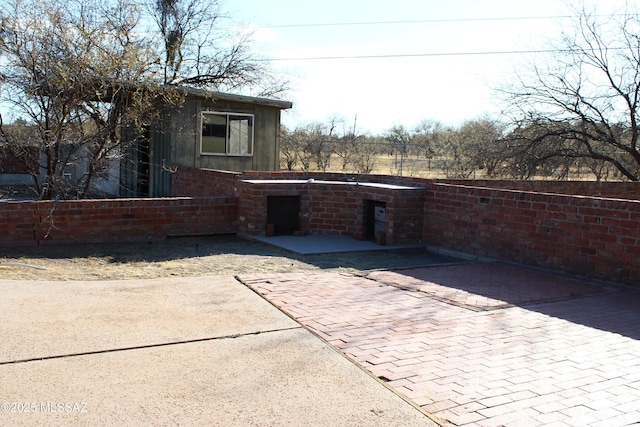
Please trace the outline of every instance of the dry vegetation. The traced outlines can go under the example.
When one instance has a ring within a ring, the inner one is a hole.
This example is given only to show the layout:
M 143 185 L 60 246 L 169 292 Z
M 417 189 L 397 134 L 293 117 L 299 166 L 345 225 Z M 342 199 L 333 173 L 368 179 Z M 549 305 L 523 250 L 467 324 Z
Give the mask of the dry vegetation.
M 428 159 L 410 156 L 404 160 L 403 167 L 402 176 L 432 179 L 446 179 L 448 178 L 442 169 L 437 168 L 437 159 Z M 376 158 L 372 174 L 385 175 L 399 175 L 398 161 L 392 155 L 381 155 Z M 596 180 L 596 176 L 588 171 L 574 167 L 570 171 L 565 178 L 567 180 Z M 338 172 L 353 173 L 353 171 L 343 171 L 340 166 L 340 158 L 334 154 L 324 170 L 320 170 L 312 167 L 311 171 Z M 486 175 L 486 169 L 476 169 L 471 172 L 469 179 L 496 179 Z M 550 176 L 536 176 L 529 179 L 541 179 L 556 180 L 558 177 Z
M 235 236 L 209 236 L 203 237 L 177 238 L 148 243 L 42 246 L 0 249 L 0 279 L 19 280 L 94 280 L 147 279 L 172 276 L 185 277 L 302 271 L 328 269 L 347 271 L 405 267 L 426 265 L 438 260 L 445 260 L 421 249 L 394 251 L 360 252 L 301 256 L 260 242 L 246 240 Z

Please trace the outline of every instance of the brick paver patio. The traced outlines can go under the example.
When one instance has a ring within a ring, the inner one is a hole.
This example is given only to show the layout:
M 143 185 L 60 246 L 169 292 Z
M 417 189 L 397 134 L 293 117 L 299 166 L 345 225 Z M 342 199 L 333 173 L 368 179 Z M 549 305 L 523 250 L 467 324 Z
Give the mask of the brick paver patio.
M 306 273 L 241 276 L 242 281 L 401 393 L 447 424 L 461 426 L 619 426 L 640 424 L 640 290 L 584 282 L 573 278 L 518 266 L 496 263 L 469 263 L 393 271 L 373 271 L 360 274 Z

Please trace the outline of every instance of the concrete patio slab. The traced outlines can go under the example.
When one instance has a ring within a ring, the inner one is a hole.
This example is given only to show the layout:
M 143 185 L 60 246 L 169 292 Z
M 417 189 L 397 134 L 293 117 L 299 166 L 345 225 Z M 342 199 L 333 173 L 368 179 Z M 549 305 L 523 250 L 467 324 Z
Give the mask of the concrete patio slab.
M 402 400 L 304 329 L 300 328 L 257 335 L 156 348 L 151 348 L 0 366 L 0 374 L 3 379 L 0 402 L 36 403 L 31 413 L 0 413 L 1 425 L 24 426 L 44 425 L 51 426 L 134 426 L 138 425 L 281 426 L 431 426 L 436 425 L 423 414 Z
M 229 276 L 193 278 L 95 282 L 0 282 L 0 331 L 3 341 L 0 363 L 0 425 L 15 426 L 175 425 L 266 426 L 332 426 L 436 426 L 430 418 L 250 290 Z
M 229 276 L 186 278 L 161 278 L 152 280 L 49 282 L 0 281 L 0 325 L 3 341 L 0 351 L 0 362 L 12 361 L 131 347 L 187 341 L 295 327 L 299 326 L 269 304 L 256 298 L 254 293 Z
M 362 240 L 358 240 L 347 237 L 316 235 L 297 236 L 284 235 L 271 237 L 261 236 L 252 236 L 251 238 L 258 241 L 282 248 L 302 255 L 330 253 L 372 251 L 391 250 L 419 248 L 424 247 L 424 245 L 417 244 L 413 245 L 380 245 L 372 241 Z

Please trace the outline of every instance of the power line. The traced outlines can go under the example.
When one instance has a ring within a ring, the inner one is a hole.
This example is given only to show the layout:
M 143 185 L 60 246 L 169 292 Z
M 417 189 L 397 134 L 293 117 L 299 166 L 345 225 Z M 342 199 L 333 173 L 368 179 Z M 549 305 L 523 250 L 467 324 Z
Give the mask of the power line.
M 313 57 L 303 57 L 275 58 L 263 59 L 263 61 L 313 61 L 328 60 L 361 59 L 397 58 L 428 57 L 464 56 L 499 55 L 529 54 L 540 53 L 565 53 L 569 51 L 565 49 L 542 49 L 538 50 L 521 50 L 499 51 L 464 52 L 423 53 L 401 54 L 388 54 L 366 55 L 323 56 Z
M 556 15 L 554 16 L 541 16 L 519 17 L 499 17 L 477 18 L 459 18 L 437 19 L 413 20 L 383 21 L 346 22 L 326 23 L 283 24 L 269 25 L 256 25 L 263 28 L 295 28 L 318 27 L 341 26 L 388 25 L 420 24 L 423 23 L 440 23 L 463 22 L 480 22 L 503 21 L 532 20 L 567 19 L 576 17 L 571 15 Z M 246 26 L 237 28 L 248 28 Z
M 430 23 L 476 22 L 514 21 L 531 20 L 574 19 L 578 16 L 570 15 L 549 15 L 547 16 L 532 16 L 498 17 L 474 18 L 456 18 L 436 19 L 414 20 L 380 21 L 347 22 L 327 23 L 282 24 L 272 25 L 258 25 L 258 27 L 265 28 L 296 28 L 319 27 L 344 26 L 385 25 L 396 25 Z M 535 53 L 566 53 L 568 50 L 558 49 L 541 49 L 539 50 L 520 50 L 498 51 L 463 52 L 422 53 L 394 54 L 352 55 L 321 56 L 311 57 L 267 58 L 258 61 L 307 61 L 340 60 L 351 59 L 349 60 L 367 59 L 398 58 L 437 57 L 503 55 L 537 54 Z M 596 16 L 613 16 L 611 15 L 593 15 Z M 249 26 L 235 28 L 251 28 Z

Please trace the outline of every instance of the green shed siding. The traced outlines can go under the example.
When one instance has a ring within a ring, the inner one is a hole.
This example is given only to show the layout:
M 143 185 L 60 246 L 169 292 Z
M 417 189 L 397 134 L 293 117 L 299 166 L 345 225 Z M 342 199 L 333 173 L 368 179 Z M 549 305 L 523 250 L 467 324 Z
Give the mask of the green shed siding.
M 172 109 L 163 120 L 148 130 L 148 147 L 145 151 L 140 143 L 129 149 L 125 155 L 121 178 L 122 196 L 136 197 L 141 196 L 161 197 L 171 194 L 170 177 L 171 166 L 182 166 L 242 172 L 250 170 L 269 171 L 279 171 L 279 149 L 280 115 L 282 109 L 291 108 L 291 103 L 279 101 L 225 94 L 211 93 L 189 90 L 183 104 Z M 201 154 L 201 114 L 205 111 L 226 113 L 249 114 L 253 116 L 253 146 L 251 155 Z

